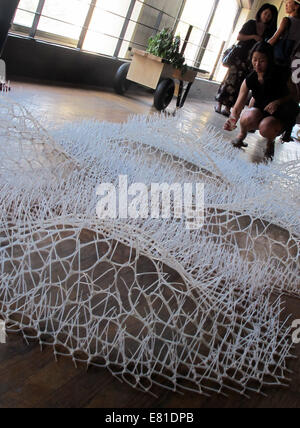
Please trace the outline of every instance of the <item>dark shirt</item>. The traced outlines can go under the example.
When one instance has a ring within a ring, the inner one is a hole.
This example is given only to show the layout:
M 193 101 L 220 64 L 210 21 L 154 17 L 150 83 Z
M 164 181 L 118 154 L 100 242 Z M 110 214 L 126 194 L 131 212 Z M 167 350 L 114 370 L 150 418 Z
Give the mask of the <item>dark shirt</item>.
M 257 32 L 257 24 L 256 20 L 250 20 L 245 23 L 240 32 L 241 34 L 249 36 L 250 35 L 258 35 Z M 237 44 L 243 47 L 243 51 L 247 57 L 251 50 L 257 42 L 255 39 L 251 39 L 253 40 L 241 41 Z M 277 29 L 274 29 L 266 28 L 262 37 L 262 39 L 266 41 L 270 39 L 274 34 L 276 30 Z
M 288 20 L 289 20 L 289 24 L 285 32 L 281 38 L 286 39 L 294 42 L 292 46 L 293 50 L 291 54 L 292 60 L 295 56 L 299 57 L 300 49 L 300 18 L 293 17 L 289 17 Z
M 263 110 L 269 104 L 274 101 L 288 96 L 290 92 L 288 87 L 288 83 L 290 76 L 290 71 L 287 67 L 274 66 L 271 72 L 267 73 L 264 78 L 264 82 L 262 83 L 259 82 L 257 73 L 253 71 L 246 77 L 246 82 L 248 89 L 252 91 L 252 95 L 255 100 L 255 107 L 259 108 Z

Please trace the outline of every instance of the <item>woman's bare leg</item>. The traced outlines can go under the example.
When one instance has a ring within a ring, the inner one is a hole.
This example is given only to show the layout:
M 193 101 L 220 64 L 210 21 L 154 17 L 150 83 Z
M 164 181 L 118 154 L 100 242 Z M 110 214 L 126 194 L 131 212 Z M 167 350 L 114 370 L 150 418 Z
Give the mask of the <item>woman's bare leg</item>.
M 283 131 L 283 124 L 277 119 L 273 117 L 267 117 L 261 121 L 259 125 L 259 129 L 261 136 L 267 139 L 267 148 L 265 154 L 266 158 L 273 159 L 275 150 L 275 140 Z
M 236 139 L 234 143 L 237 147 L 247 147 L 247 144 L 244 143 L 244 140 L 247 136 L 248 132 L 254 130 L 254 131 L 258 129 L 263 116 L 262 112 L 259 109 L 255 108 L 251 108 L 244 111 L 241 116 L 240 123 L 240 132 Z

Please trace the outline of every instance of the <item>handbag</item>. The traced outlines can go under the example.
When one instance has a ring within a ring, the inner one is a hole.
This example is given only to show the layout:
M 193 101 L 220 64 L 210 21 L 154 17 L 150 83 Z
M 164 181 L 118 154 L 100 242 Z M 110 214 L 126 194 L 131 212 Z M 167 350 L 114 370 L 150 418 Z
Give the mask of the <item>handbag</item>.
M 234 45 L 224 51 L 222 59 L 222 63 L 224 67 L 230 67 L 236 64 L 236 62 L 238 59 L 242 59 L 243 55 L 242 46 L 238 45 Z

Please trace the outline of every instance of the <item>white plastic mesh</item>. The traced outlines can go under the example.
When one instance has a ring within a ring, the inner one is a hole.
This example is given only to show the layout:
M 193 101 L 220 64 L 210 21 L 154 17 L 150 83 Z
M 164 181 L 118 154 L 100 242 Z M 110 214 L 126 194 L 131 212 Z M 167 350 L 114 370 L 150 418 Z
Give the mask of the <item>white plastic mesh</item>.
M 41 344 L 51 344 L 56 355 L 69 355 L 76 361 L 108 368 L 115 376 L 144 391 L 151 392 L 154 383 L 173 390 L 192 390 L 203 394 L 233 390 L 245 395 L 250 391 L 262 392 L 265 386 L 285 384 L 287 375 L 287 360 L 291 353 L 290 330 L 280 317 L 282 307 L 280 298 L 274 298 L 274 292 L 284 292 L 299 297 L 300 291 L 299 272 L 300 201 L 299 182 L 300 160 L 278 165 L 254 165 L 242 160 L 234 149 L 210 128 L 197 137 L 197 130 L 177 118 L 135 117 L 123 124 L 87 122 L 72 124 L 48 132 L 20 105 L 1 100 L 0 105 L 0 246 L 1 281 L 0 296 L 0 313 L 7 322 L 11 331 L 22 331 L 25 338 L 37 338 Z M 117 185 L 119 175 L 127 175 L 129 183 L 192 183 L 201 182 L 205 184 L 205 223 L 202 229 L 194 231 L 186 230 L 184 219 L 99 220 L 96 214 L 97 197 L 96 186 L 108 182 Z

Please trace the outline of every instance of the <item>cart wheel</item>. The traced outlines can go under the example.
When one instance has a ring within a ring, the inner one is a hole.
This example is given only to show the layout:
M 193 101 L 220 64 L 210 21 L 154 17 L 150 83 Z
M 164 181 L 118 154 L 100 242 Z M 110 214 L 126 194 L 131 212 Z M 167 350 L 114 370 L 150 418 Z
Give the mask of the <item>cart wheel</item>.
M 174 95 L 175 89 L 175 84 L 173 80 L 171 79 L 166 79 L 162 81 L 161 81 L 158 86 L 155 92 L 154 99 L 154 105 L 158 111 L 165 110 L 170 103 Z
M 119 68 L 116 73 L 114 80 L 114 88 L 116 93 L 120 95 L 122 95 L 128 90 L 131 83 L 130 81 L 126 79 L 130 65 L 130 63 L 123 63 Z

